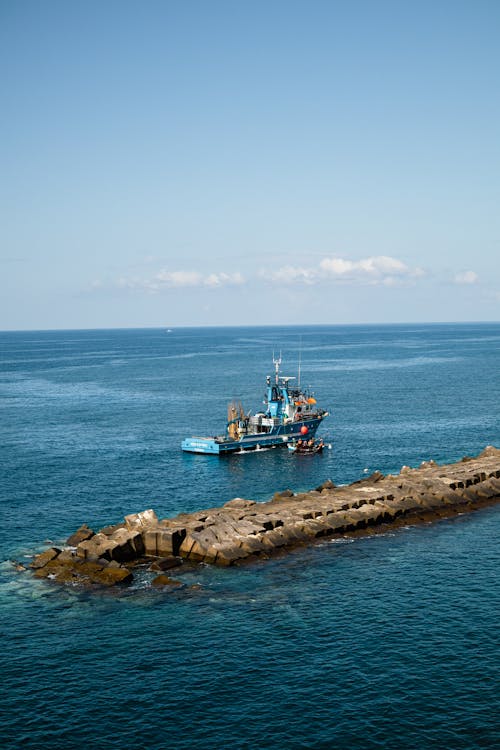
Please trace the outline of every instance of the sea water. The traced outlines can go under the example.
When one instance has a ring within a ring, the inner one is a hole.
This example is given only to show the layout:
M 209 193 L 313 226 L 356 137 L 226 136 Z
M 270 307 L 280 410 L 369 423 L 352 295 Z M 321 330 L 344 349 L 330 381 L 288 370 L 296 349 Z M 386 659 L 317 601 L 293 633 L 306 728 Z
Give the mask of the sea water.
M 310 489 L 330 478 L 337 484 L 351 482 L 377 469 L 387 474 L 429 459 L 447 463 L 500 443 L 499 401 L 500 324 L 349 326 L 18 332 L 0 333 L 1 453 L 0 514 L 1 693 L 0 745 L 7 750 L 112 749 L 157 750 L 281 748 L 310 749 L 494 748 L 500 744 L 498 547 L 500 506 L 440 522 L 349 541 L 331 541 L 242 568 L 215 569 L 202 565 L 173 570 L 182 589 L 153 590 L 148 574 L 140 573 L 129 588 L 96 592 L 57 586 L 14 569 L 13 560 L 26 563 L 49 543 L 59 544 L 84 521 L 96 529 L 150 507 L 161 517 L 216 506 L 236 496 L 264 501 L 277 491 Z M 272 358 L 281 352 L 283 375 L 300 377 L 330 414 L 318 433 L 331 448 L 316 456 L 296 456 L 281 448 L 225 457 L 185 454 L 179 448 L 184 436 L 222 434 L 229 400 L 241 400 L 246 411 L 261 411 L 266 375 L 273 373 Z

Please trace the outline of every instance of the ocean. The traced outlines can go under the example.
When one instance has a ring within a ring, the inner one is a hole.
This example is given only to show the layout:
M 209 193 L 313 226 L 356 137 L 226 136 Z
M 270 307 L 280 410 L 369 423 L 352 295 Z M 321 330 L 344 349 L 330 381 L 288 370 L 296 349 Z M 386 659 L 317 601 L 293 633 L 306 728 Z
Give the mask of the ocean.
M 95 750 L 188 750 L 253 749 L 376 750 L 497 748 L 500 744 L 499 555 L 500 505 L 435 523 L 347 541 L 330 541 L 247 566 L 224 569 L 186 565 L 172 572 L 184 585 L 176 590 L 155 590 L 142 572 L 128 588 L 98 591 L 59 587 L 15 570 L 12 560 L 24 563 L 49 543 L 60 544 L 84 521 L 96 529 L 150 507 L 161 517 L 216 506 L 238 496 L 264 502 L 277 491 L 310 489 L 330 478 L 337 484 L 349 483 L 377 469 L 388 474 L 429 459 L 448 463 L 480 452 L 488 443 L 500 447 L 500 324 L 470 324 L 146 329 L 0 333 L 1 478 L 0 597 L 2 617 L 0 735 L 3 750 L 70 750 L 87 746 Z M 316 456 L 296 456 L 281 448 L 225 457 L 184 454 L 179 445 L 185 436 L 221 434 L 225 428 L 227 402 L 237 399 L 254 412 L 261 409 L 266 375 L 273 373 L 272 358 L 282 352 L 282 374 L 300 378 L 331 413 L 318 432 L 332 448 Z

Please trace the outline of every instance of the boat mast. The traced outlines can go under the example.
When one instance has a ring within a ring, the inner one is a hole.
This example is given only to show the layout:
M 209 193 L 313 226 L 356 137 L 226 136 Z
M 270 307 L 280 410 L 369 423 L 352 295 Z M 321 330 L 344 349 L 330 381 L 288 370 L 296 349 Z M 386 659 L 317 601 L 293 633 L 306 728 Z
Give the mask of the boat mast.
M 300 388 L 301 374 L 301 358 L 302 340 L 302 336 L 300 336 L 299 341 L 299 351 L 298 372 L 298 383 L 297 381 L 298 388 Z
M 273 363 L 275 366 L 275 381 L 277 386 L 279 383 L 279 368 L 282 361 L 281 352 L 280 350 L 280 354 L 278 358 L 275 358 L 274 353 L 273 351 Z

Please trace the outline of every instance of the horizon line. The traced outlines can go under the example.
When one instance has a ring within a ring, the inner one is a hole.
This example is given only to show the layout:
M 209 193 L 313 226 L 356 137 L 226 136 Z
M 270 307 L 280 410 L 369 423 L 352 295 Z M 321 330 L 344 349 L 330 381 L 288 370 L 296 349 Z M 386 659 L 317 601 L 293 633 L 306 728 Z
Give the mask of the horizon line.
M 251 328 L 290 328 L 347 327 L 372 327 L 417 325 L 424 326 L 447 325 L 493 325 L 500 324 L 500 320 L 438 321 L 416 321 L 382 322 L 334 323 L 280 323 L 258 324 L 208 324 L 190 325 L 182 324 L 170 326 L 166 325 L 136 326 L 115 326 L 63 328 L 38 328 L 0 329 L 0 333 L 39 333 L 103 331 L 160 330 L 168 331 L 194 329 L 228 329 Z

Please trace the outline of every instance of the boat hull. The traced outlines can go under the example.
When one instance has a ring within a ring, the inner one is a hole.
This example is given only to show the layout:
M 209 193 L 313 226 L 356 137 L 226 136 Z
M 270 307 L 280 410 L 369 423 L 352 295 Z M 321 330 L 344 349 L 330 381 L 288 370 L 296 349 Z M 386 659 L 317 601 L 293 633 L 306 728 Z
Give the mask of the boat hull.
M 236 440 L 229 438 L 219 438 L 197 437 L 186 438 L 181 445 L 183 451 L 193 453 L 222 455 L 255 450 L 270 447 L 287 445 L 289 440 L 294 440 L 302 435 L 302 428 L 306 426 L 308 438 L 314 436 L 324 417 L 280 425 L 268 433 L 255 433 L 243 436 Z
M 294 444 L 288 443 L 288 450 L 293 453 L 300 455 L 314 455 L 322 452 L 324 445 L 315 445 L 311 447 L 303 447 L 301 448 Z

